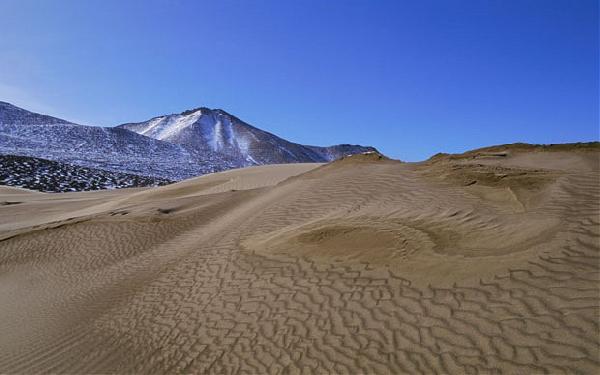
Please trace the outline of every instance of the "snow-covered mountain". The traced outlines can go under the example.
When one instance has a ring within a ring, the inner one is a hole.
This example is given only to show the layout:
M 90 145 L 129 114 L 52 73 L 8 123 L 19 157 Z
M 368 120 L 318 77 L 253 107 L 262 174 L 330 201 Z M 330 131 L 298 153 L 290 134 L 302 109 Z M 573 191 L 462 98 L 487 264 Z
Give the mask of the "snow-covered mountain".
M 201 108 L 177 114 L 157 117 L 145 122 L 125 124 L 115 127 L 101 127 L 80 125 L 61 119 L 28 111 L 5 102 L 0 102 L 0 154 L 37 157 L 87 167 L 132 174 L 178 180 L 213 172 L 253 165 L 296 162 L 323 162 L 333 160 L 344 155 L 375 150 L 371 147 L 344 145 L 326 147 L 306 146 L 290 142 L 251 126 L 223 111 Z
M 36 114 L 22 109 L 8 103 L 0 102 L 0 154 L 37 157 L 87 167 L 119 172 L 177 180 L 215 171 L 211 166 L 217 164 L 221 166 L 222 160 L 211 161 L 202 159 L 180 146 L 157 140 L 120 128 L 101 127 L 80 125 L 64 120 L 44 115 Z
M 377 151 L 373 148 L 355 145 L 339 145 L 328 147 L 309 146 L 293 143 L 250 125 L 220 109 L 211 109 L 202 107 L 180 113 L 156 117 L 144 122 L 123 124 L 119 128 L 124 128 L 155 139 L 184 146 L 188 149 L 202 153 L 219 155 L 241 166 L 264 164 L 303 162 L 325 162 L 334 160 L 342 156 L 352 154 L 370 151 Z

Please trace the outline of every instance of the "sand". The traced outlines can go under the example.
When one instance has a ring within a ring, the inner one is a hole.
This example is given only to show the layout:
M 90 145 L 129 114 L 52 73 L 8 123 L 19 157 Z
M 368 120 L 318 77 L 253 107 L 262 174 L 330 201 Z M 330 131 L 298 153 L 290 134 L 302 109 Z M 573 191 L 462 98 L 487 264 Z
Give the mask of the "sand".
M 562 147 L 555 149 L 504 146 L 460 155 L 439 155 L 424 163 L 404 163 L 373 155 L 356 155 L 327 165 L 302 164 L 255 167 L 205 176 L 164 187 L 78 193 L 47 194 L 0 187 L 0 367 L 2 373 L 387 373 L 600 373 L 600 153 L 597 148 Z

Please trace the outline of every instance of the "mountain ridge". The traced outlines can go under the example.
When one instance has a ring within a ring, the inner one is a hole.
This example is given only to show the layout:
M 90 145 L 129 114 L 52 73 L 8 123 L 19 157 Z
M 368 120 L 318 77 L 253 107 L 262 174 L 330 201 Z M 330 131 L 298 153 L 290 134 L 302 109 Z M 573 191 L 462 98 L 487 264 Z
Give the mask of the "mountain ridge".
M 17 114 L 18 114 L 21 119 L 28 119 L 30 123 L 36 121 L 39 123 L 54 124 L 52 123 L 69 124 L 73 124 L 75 123 L 60 118 L 48 115 L 38 113 L 24 109 L 13 104 L 5 101 L 0 101 L 0 124 L 14 122 Z
M 180 180 L 209 173 L 254 165 L 306 162 L 327 162 L 349 154 L 373 151 L 374 147 L 343 144 L 324 147 L 304 145 L 291 142 L 249 124 L 221 109 L 210 109 L 206 107 L 199 107 L 176 114 L 157 116 L 143 122 L 122 124 L 114 127 L 102 127 L 79 124 L 62 119 L 29 111 L 6 102 L 0 102 L 0 154 L 34 157 L 116 172 L 163 178 L 171 180 Z
M 236 159 L 237 163 L 252 165 L 256 165 L 293 162 L 329 162 L 347 154 L 371 151 L 377 151 L 372 147 L 345 144 L 329 146 L 320 146 L 304 145 L 288 141 L 274 134 L 251 125 L 222 109 L 212 109 L 205 107 L 198 107 L 180 113 L 158 116 L 145 121 L 121 124 L 116 127 L 124 128 L 149 137 L 189 147 L 197 151 L 223 153 Z

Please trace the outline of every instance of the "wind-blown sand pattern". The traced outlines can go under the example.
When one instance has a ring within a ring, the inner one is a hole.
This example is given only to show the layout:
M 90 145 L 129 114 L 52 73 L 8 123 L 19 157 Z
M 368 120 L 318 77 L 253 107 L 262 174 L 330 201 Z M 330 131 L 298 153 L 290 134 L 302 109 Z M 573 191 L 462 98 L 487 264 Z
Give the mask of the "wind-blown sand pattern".
M 0 373 L 350 373 L 586 373 L 600 373 L 600 217 L 600 154 L 597 148 L 545 148 L 523 147 L 496 147 L 456 156 L 439 155 L 422 164 L 394 162 L 375 154 L 352 156 L 327 165 L 309 164 L 258 167 L 210 175 L 159 188 L 77 193 L 45 194 L 10 188 L 0 188 Z

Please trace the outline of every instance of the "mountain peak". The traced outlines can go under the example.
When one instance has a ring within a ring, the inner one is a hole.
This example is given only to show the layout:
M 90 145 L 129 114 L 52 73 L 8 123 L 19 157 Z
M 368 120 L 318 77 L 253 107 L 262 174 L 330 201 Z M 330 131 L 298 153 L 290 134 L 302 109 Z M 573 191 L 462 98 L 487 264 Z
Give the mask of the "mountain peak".
M 189 115 L 199 112 L 203 113 L 213 111 L 209 108 L 205 107 L 197 107 L 192 109 L 186 110 L 180 113 L 180 115 L 186 116 Z

